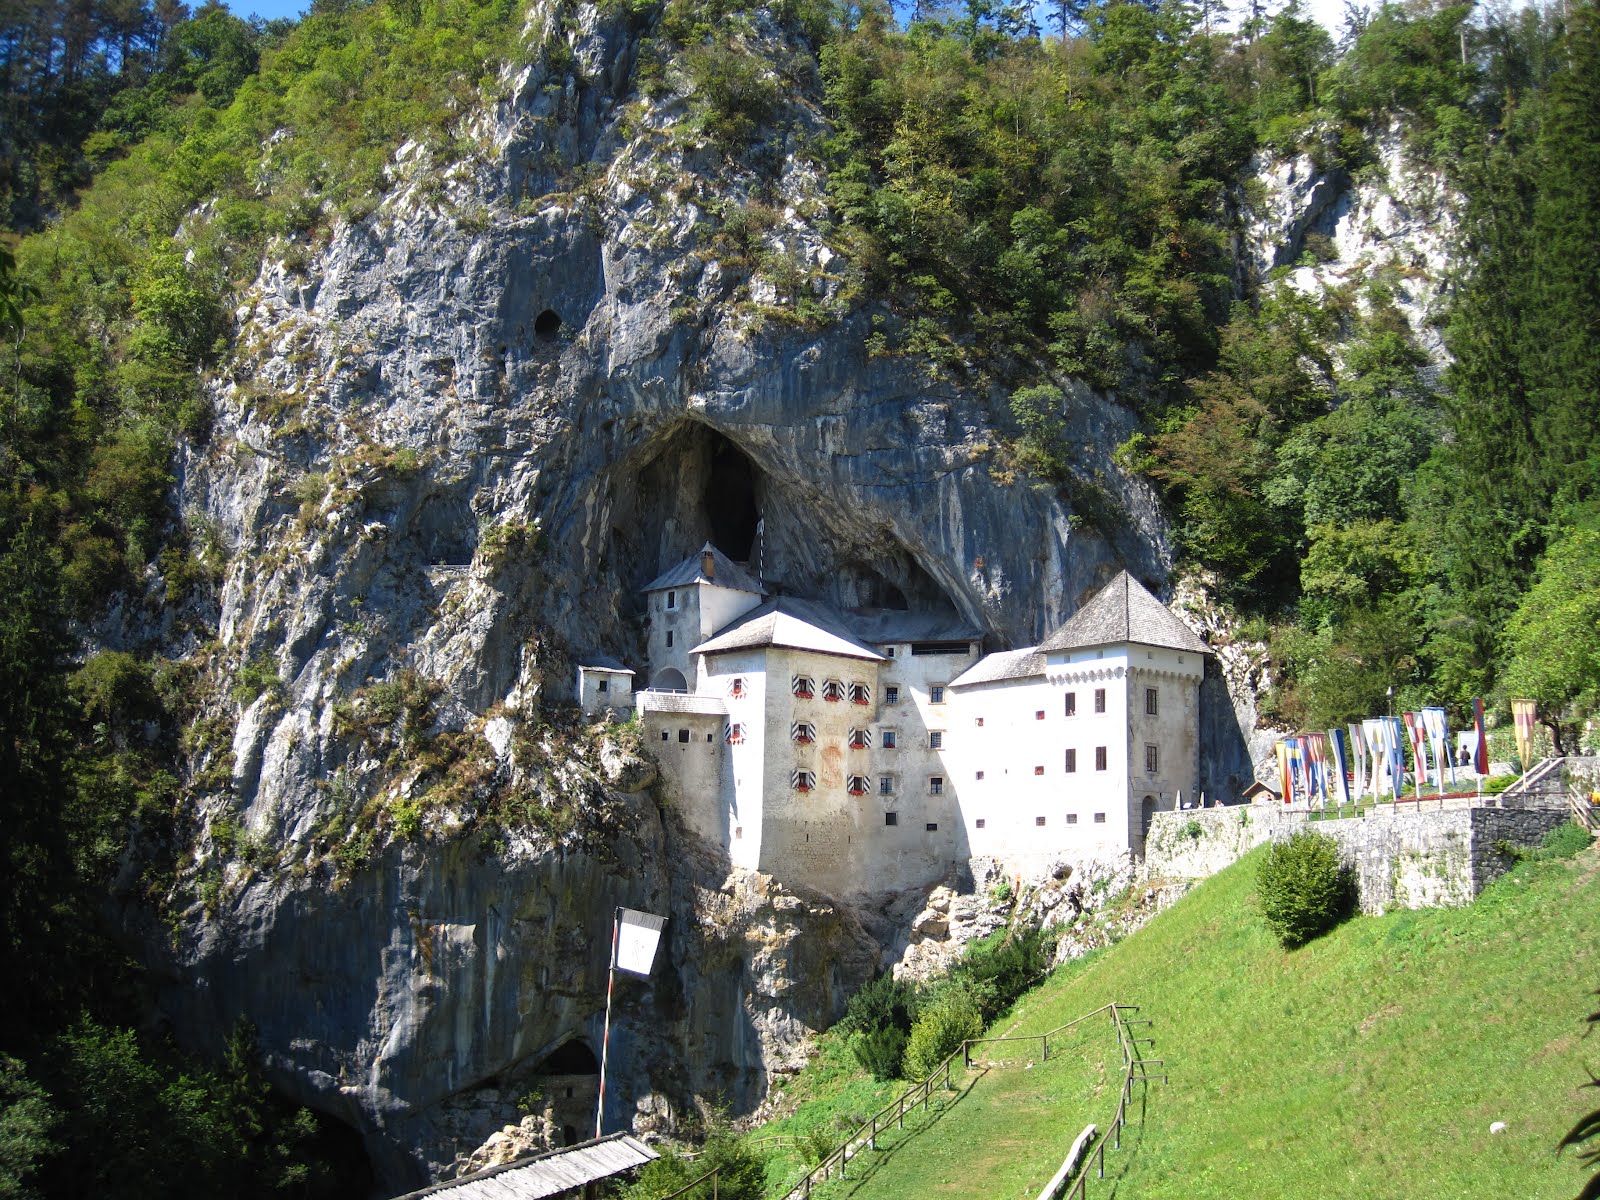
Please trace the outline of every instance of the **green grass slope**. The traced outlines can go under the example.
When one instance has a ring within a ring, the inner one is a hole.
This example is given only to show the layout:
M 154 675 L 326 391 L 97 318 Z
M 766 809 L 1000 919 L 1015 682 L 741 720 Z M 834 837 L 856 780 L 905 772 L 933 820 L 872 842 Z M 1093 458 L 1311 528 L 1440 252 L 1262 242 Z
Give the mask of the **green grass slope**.
M 1360 917 L 1293 953 L 1278 948 L 1253 905 L 1257 852 L 1199 887 L 1137 935 L 1084 963 L 1063 969 L 1023 1001 L 994 1032 L 1043 1031 L 1113 1000 L 1142 1005 L 1171 1078 L 1134 1106 L 1122 1151 L 1107 1153 L 1107 1180 L 1097 1193 L 1140 1198 L 1261 1196 L 1560 1198 L 1575 1196 L 1585 1174 L 1572 1155 L 1556 1156 L 1556 1141 L 1595 1100 L 1578 1087 L 1600 1063 L 1600 1044 L 1581 1037 L 1600 977 L 1600 852 L 1591 849 L 1572 859 L 1525 863 L 1469 908 Z M 972 1076 L 959 1101 L 853 1163 L 854 1178 L 825 1192 L 871 1199 L 919 1195 L 1032 1197 L 1086 1122 L 1106 1123 L 1114 1107 L 1120 1061 L 1111 1031 L 1098 1021 L 1075 1044 L 1076 1058 Z M 1494 1121 L 1507 1122 L 1507 1133 L 1490 1135 Z

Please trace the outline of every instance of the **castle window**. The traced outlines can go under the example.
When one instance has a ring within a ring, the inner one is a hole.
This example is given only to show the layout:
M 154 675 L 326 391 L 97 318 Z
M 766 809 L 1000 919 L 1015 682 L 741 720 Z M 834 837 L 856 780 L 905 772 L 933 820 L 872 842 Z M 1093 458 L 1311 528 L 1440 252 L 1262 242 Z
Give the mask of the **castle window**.
M 977 818 L 975 821 L 975 828 L 982 829 L 986 827 L 986 819 L 982 818 Z
M 1106 713 L 1106 689 L 1100 688 L 1094 690 L 1094 711 L 1097 713 Z
M 836 702 L 843 699 L 845 694 L 844 684 L 836 679 L 825 679 L 822 685 L 822 696 L 825 701 Z
M 706 739 L 707 743 L 711 743 L 713 740 L 713 733 L 706 733 Z
M 1035 720 L 1044 720 L 1046 715 L 1044 710 L 1037 710 L 1035 714 Z
M 898 738 L 897 731 L 893 729 L 884 729 L 881 733 L 881 744 L 883 749 L 893 749 L 897 748 L 897 742 Z
M 847 783 L 848 793 L 854 796 L 863 796 L 870 793 L 871 785 L 868 778 L 859 776 L 849 776 Z
M 664 743 L 670 740 L 670 731 L 666 729 L 661 729 L 661 739 Z
M 898 822 L 898 812 L 890 811 L 884 814 L 884 823 L 886 827 L 897 826 Z
M 883 654 L 885 658 L 896 658 L 896 646 L 892 645 L 888 645 L 883 648 Z
M 891 685 L 886 687 L 884 697 L 884 703 L 891 705 L 897 704 L 899 699 L 899 687 Z
M 928 790 L 930 795 L 942 795 L 944 788 L 944 777 L 936 775 L 928 778 Z
M 1158 715 L 1158 689 L 1148 686 L 1145 690 L 1145 711 L 1147 715 L 1153 716 Z
M 849 686 L 848 692 L 850 701 L 858 705 L 867 705 L 870 701 L 870 686 L 860 682 L 852 682 Z
M 929 749 L 938 750 L 943 748 L 943 731 L 934 730 L 929 732 L 928 737 L 928 743 Z
M 1098 824 L 1102 824 L 1106 823 L 1106 814 L 1103 812 L 1098 812 L 1094 814 L 1094 823 Z
M 1076 709 L 1076 692 L 1066 692 L 1064 699 L 1064 715 L 1068 717 L 1075 717 Z
M 687 728 L 678 730 L 678 741 L 681 743 L 688 743 L 690 739 L 690 732 Z
M 801 770 L 791 771 L 790 780 L 790 787 L 797 792 L 811 792 L 815 786 L 815 776 L 813 772 Z
M 791 737 L 794 742 L 800 744 L 812 744 L 816 739 L 816 733 L 814 725 L 808 722 L 796 722 L 791 725 Z
M 895 788 L 894 777 L 889 775 L 884 775 L 879 777 L 879 794 L 882 796 L 890 796 L 894 794 Z
M 969 652 L 969 643 L 965 641 L 933 641 L 912 643 L 912 656 L 920 656 L 959 654 L 965 654 Z
M 929 686 L 929 703 L 934 704 L 940 704 L 944 703 L 945 695 L 945 689 L 943 685 L 935 685 Z
M 668 649 L 674 646 L 674 631 L 668 630 L 665 635 L 665 644 Z
M 736 745 L 745 744 L 745 731 L 742 723 L 730 723 L 725 726 L 724 739 L 726 743 Z
M 1036 827 L 1042 827 L 1046 825 L 1047 819 L 1045 816 L 1036 816 L 1035 821 Z
M 676 592 L 669 590 L 666 595 L 665 604 L 665 608 L 668 610 L 676 609 Z
M 1033 770 L 1033 774 L 1036 776 L 1043 776 L 1045 773 L 1045 769 L 1043 765 L 1036 765 Z
M 928 832 L 936 832 L 938 829 L 938 824 L 935 822 L 930 822 L 925 824 L 925 830 Z
M 598 693 L 603 694 L 607 693 L 609 689 L 608 686 L 609 681 L 603 678 L 598 681 L 597 688 Z
M 1065 771 L 1068 773 L 1075 773 L 1077 769 L 1076 760 L 1076 748 L 1068 748 L 1065 752 Z
M 976 727 L 983 727 L 986 719 L 980 716 L 975 718 L 974 723 Z
M 1074 813 L 1068 813 L 1066 816 L 1066 823 L 1069 825 L 1074 825 L 1078 823 L 1078 814 Z
M 744 677 L 734 677 L 729 684 L 729 695 L 733 698 L 743 698 L 746 694 L 746 689 Z
M 853 728 L 849 731 L 848 744 L 851 749 L 863 749 L 870 748 L 872 744 L 872 739 L 870 731 L 862 728 Z
M 814 693 L 814 682 L 809 676 L 793 675 L 791 681 L 791 691 L 796 698 L 811 699 Z
M 1154 775 L 1158 773 L 1159 767 L 1159 747 L 1154 744 L 1145 744 L 1145 768 L 1147 774 Z
M 985 771 L 981 770 L 975 771 L 975 779 L 982 781 L 985 777 Z
M 1096 747 L 1095 754 L 1095 771 L 1103 771 L 1107 770 L 1107 746 Z

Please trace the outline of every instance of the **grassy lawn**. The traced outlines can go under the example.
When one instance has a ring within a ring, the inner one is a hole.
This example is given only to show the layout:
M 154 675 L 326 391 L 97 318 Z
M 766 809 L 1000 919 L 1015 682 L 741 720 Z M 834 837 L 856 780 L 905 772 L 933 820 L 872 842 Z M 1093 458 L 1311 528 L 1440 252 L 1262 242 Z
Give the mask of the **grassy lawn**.
M 1153 1198 L 1336 1196 L 1346 1200 L 1404 1197 L 1569 1198 L 1586 1175 L 1572 1155 L 1553 1154 L 1559 1137 L 1600 1098 L 1578 1087 L 1600 1063 L 1600 1042 L 1581 1039 L 1600 979 L 1600 854 L 1592 848 L 1574 859 L 1523 864 L 1471 907 L 1355 918 L 1331 934 L 1291 953 L 1278 948 L 1253 907 L 1253 881 L 1261 850 L 1197 888 L 1135 937 L 1058 973 L 1022 1001 L 996 1032 L 1038 1033 L 1113 1000 L 1142 1005 L 1171 1078 L 1136 1099 L 1121 1152 L 1108 1152 L 1106 1183 L 1091 1182 L 1090 1195 Z M 854 1161 L 861 1174 L 820 1194 L 871 1199 L 928 1195 L 1010 1197 L 1035 1196 L 1086 1122 L 1105 1125 L 1115 1104 L 1119 1058 L 1109 1022 L 1084 1026 L 1076 1050 L 1035 1065 L 975 1072 L 960 1100 Z M 790 1132 L 875 1108 L 859 1090 L 852 1103 L 804 1108 L 787 1122 Z M 835 1084 L 851 1075 L 846 1054 L 837 1048 Z M 800 1170 L 797 1154 L 781 1178 L 791 1181 Z M 1493 1121 L 1507 1122 L 1507 1133 L 1490 1135 Z

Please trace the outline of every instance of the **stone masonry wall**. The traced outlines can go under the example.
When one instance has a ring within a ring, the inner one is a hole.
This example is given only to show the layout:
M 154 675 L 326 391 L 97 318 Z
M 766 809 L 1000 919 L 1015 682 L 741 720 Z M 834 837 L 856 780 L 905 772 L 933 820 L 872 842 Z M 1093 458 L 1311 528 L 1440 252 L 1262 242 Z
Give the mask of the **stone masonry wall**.
M 1358 875 L 1361 911 L 1376 914 L 1395 907 L 1415 908 L 1466 905 L 1515 861 L 1496 846 L 1536 847 L 1547 833 L 1570 819 L 1564 806 L 1515 808 L 1465 807 L 1426 811 L 1381 809 L 1364 817 L 1316 823 L 1315 831 L 1333 837 Z M 1201 878 L 1215 873 L 1267 840 L 1282 841 L 1309 825 L 1308 814 L 1263 806 L 1239 806 L 1155 815 L 1144 868 L 1149 878 Z

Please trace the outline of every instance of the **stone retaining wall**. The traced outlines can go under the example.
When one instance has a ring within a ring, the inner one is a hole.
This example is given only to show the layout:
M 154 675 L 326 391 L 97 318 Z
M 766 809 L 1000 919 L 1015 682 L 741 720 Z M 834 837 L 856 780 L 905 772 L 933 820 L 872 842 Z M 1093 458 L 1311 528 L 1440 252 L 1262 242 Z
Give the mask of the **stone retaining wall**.
M 1511 808 L 1467 806 L 1429 810 L 1381 808 L 1361 818 L 1311 822 L 1307 813 L 1266 806 L 1244 806 L 1155 814 L 1147 842 L 1145 872 L 1149 878 L 1202 878 L 1216 873 L 1256 846 L 1270 840 L 1282 841 L 1301 829 L 1311 828 L 1334 839 L 1358 874 L 1361 911 L 1375 914 L 1396 907 L 1414 908 L 1467 905 L 1515 859 L 1499 847 L 1535 847 L 1548 832 L 1571 819 L 1565 803 Z

